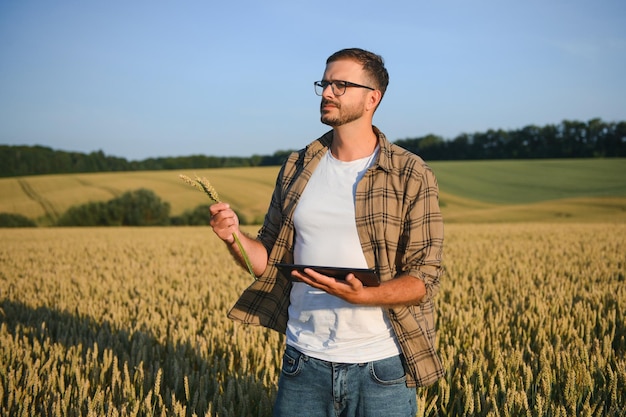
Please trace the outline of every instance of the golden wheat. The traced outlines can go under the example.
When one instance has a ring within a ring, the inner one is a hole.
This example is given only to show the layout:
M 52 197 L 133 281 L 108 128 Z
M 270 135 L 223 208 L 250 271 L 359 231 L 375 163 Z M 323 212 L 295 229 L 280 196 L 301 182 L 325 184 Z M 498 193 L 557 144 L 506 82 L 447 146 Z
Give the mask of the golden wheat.
M 179 178 L 181 179 L 186 183 L 199 190 L 204 192 L 210 199 L 217 203 L 221 202 L 219 195 L 206 177 L 199 178 L 197 175 L 194 180 L 180 173 Z M 255 274 L 250 260 L 241 242 L 236 233 L 232 233 L 232 236 L 243 258 L 245 264 L 251 276 L 256 280 L 257 278 Z
M 0 391 L 0 416 L 269 416 L 280 369 L 283 338 L 272 331 L 236 324 L 225 317 L 228 309 L 249 282 L 249 276 L 233 262 L 222 242 L 206 227 L 179 228 L 0 229 Z M 438 299 L 439 348 L 448 374 L 435 385 L 418 391 L 419 416 L 620 416 L 626 407 L 626 224 L 529 225 L 448 225 L 445 270 Z

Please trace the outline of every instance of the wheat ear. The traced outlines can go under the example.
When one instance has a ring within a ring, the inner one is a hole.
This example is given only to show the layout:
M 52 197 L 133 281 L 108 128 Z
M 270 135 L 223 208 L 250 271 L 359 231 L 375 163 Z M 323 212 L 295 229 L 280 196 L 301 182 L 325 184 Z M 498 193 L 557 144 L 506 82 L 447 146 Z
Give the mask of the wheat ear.
M 221 202 L 218 194 L 216 190 L 205 177 L 201 178 L 197 176 L 195 177 L 195 181 L 188 177 L 184 175 L 180 174 L 179 177 L 185 182 L 195 188 L 207 194 L 209 198 L 216 202 Z M 232 235 L 237 245 L 239 250 L 243 257 L 249 272 L 252 277 L 256 280 L 256 277 L 253 270 L 250 260 L 239 239 L 234 232 Z

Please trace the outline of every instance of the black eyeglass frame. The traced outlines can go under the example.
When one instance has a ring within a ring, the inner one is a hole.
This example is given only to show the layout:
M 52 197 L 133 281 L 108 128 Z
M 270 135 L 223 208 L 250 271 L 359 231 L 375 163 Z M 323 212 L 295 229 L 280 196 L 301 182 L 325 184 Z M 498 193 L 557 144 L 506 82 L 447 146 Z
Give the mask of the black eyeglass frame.
M 364 88 L 373 91 L 377 90 L 371 87 L 343 80 L 334 80 L 332 81 L 322 80 L 320 81 L 315 81 L 314 86 L 316 95 L 321 96 L 323 95 L 323 91 L 330 85 L 332 91 L 335 96 L 339 96 L 344 95 L 348 87 Z M 336 93 L 336 89 L 338 89 L 337 83 L 343 84 L 342 92 L 339 94 Z M 321 93 L 318 94 L 317 87 L 321 88 Z

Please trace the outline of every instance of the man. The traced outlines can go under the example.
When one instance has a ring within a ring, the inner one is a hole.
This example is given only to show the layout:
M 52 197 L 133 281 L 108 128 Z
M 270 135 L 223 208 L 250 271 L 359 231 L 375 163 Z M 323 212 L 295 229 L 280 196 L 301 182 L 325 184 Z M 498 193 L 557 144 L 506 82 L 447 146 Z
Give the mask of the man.
M 302 150 L 292 153 L 280 171 L 267 215 L 256 240 L 240 232 L 237 217 L 227 203 L 211 205 L 212 228 L 240 262 L 242 258 L 232 236 L 235 232 L 246 250 L 258 279 L 242 295 L 228 315 L 233 319 L 265 326 L 286 334 L 286 347 L 274 411 L 274 416 L 414 416 L 417 410 L 415 387 L 433 384 L 445 372 L 435 350 L 435 324 L 433 299 L 439 288 L 443 242 L 443 223 L 438 203 L 438 187 L 433 173 L 419 157 L 389 142 L 372 123 L 374 113 L 383 98 L 388 82 L 388 75 L 381 56 L 357 48 L 338 51 L 328 58 L 322 80 L 315 83 L 316 93 L 321 96 L 321 121 L 333 129 Z M 382 285 L 366 287 L 352 274 L 340 281 L 308 269 L 285 276 L 274 266 L 280 262 L 355 268 L 374 267 L 381 277 Z

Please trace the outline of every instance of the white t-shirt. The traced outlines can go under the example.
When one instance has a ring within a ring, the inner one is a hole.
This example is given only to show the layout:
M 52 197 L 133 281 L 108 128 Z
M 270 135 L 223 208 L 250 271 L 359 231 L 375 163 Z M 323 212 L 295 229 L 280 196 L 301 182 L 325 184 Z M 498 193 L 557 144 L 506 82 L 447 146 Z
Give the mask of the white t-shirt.
M 378 148 L 371 156 L 350 162 L 339 161 L 328 151 L 312 174 L 294 212 L 295 236 L 294 259 L 296 263 L 325 266 L 366 268 L 367 264 L 363 254 L 355 223 L 354 197 L 357 184 L 377 156 Z M 287 332 L 287 343 L 309 356 L 333 362 L 356 363 L 378 360 L 398 355 L 400 348 L 389 321 L 382 308 L 353 305 L 341 299 L 303 283 L 294 283 L 291 291 Z

